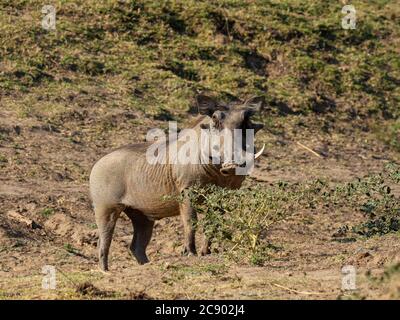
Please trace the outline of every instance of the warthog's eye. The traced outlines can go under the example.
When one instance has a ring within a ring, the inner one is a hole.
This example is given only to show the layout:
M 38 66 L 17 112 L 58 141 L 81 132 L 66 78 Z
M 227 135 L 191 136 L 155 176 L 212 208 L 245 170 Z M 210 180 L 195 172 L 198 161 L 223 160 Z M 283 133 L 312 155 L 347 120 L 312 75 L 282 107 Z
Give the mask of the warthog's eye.
M 213 113 L 212 118 L 214 125 L 216 129 L 221 130 L 223 127 L 222 122 L 223 124 L 223 118 L 225 117 L 224 113 L 218 110 Z
M 217 110 L 219 111 L 214 112 L 212 116 L 212 119 L 215 121 L 220 121 L 224 119 L 225 118 L 225 114 L 221 111 Z

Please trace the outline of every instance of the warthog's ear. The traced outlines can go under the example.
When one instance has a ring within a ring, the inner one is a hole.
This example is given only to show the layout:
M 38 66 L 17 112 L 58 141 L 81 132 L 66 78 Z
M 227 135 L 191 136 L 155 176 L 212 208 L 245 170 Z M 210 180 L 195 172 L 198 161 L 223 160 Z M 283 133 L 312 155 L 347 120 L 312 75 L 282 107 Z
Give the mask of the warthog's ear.
M 211 116 L 215 111 L 220 110 L 227 110 L 228 108 L 227 106 L 219 103 L 213 98 L 202 94 L 200 94 L 196 96 L 196 103 L 200 114 L 205 115 Z
M 264 106 L 265 102 L 265 97 L 261 96 L 255 96 L 257 97 L 253 97 L 247 100 L 246 99 L 245 105 L 252 109 L 254 113 L 261 111 Z

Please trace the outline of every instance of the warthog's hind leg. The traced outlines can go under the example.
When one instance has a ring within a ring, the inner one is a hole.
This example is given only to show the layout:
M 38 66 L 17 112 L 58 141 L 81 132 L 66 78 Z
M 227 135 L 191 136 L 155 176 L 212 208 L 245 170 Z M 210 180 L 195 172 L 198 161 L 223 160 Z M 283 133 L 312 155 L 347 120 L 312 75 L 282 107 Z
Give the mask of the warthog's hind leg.
M 134 229 L 134 233 L 132 241 L 130 246 L 130 250 L 132 254 L 140 265 L 150 262 L 146 254 L 146 249 L 151 239 L 154 223 L 154 221 L 148 219 L 146 216 L 139 212 L 131 209 L 126 209 L 125 212 L 131 220 Z
M 113 234 L 116 222 L 122 210 L 121 208 L 115 207 L 110 208 L 103 206 L 95 207 L 95 213 L 96 223 L 98 227 L 99 238 L 98 241 L 99 258 L 100 268 L 104 271 L 108 271 L 108 256 Z

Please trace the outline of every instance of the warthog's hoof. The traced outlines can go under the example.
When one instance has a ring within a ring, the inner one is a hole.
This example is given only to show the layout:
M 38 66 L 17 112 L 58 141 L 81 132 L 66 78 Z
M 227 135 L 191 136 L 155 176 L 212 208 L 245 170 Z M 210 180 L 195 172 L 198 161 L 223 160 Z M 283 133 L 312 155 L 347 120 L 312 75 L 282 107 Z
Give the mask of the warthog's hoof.
M 181 255 L 184 256 L 192 256 L 197 255 L 196 250 L 194 249 L 189 249 L 186 247 L 185 246 L 182 250 Z
M 136 252 L 133 250 L 131 250 L 131 255 L 135 258 L 139 265 L 143 265 L 144 264 L 149 263 L 149 260 L 146 254 L 142 252 Z

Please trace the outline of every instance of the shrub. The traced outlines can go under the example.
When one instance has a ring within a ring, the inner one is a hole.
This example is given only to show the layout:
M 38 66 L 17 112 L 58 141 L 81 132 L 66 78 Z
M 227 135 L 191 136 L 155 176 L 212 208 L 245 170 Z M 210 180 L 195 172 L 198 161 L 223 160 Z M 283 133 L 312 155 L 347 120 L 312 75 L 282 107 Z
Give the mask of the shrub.
M 359 178 L 354 181 L 333 186 L 326 181 L 320 180 L 304 183 L 296 183 L 278 182 L 268 186 L 257 184 L 253 186 L 236 190 L 230 190 L 212 185 L 191 187 L 187 190 L 187 194 L 196 212 L 200 215 L 200 219 L 196 222 L 196 227 L 201 228 L 210 239 L 214 250 L 223 252 L 228 258 L 238 261 L 259 265 L 263 265 L 268 258 L 272 250 L 277 249 L 267 240 L 267 233 L 274 224 L 290 217 L 292 213 L 302 211 L 317 211 L 327 213 L 337 210 L 344 212 L 353 212 L 357 209 L 363 213 L 366 220 L 352 226 L 342 226 L 334 237 L 344 237 L 350 232 L 358 236 L 369 237 L 375 235 L 381 235 L 391 232 L 396 232 L 400 230 L 400 199 L 392 193 L 390 185 L 400 184 L 400 167 L 394 164 L 388 164 L 383 172 Z
M 267 232 L 273 224 L 287 218 L 301 202 L 305 207 L 310 206 L 310 197 L 314 193 L 313 186 L 291 185 L 291 192 L 287 183 L 281 182 L 267 188 L 263 185 L 259 184 L 251 188 L 245 188 L 237 190 L 230 190 L 211 185 L 203 187 L 195 186 L 189 189 L 187 193 L 194 208 L 202 217 L 197 223 L 197 227 L 200 227 L 211 240 L 212 244 L 218 251 L 222 251 L 228 257 L 236 261 L 249 262 L 256 265 L 263 265 L 268 257 L 268 253 L 274 248 L 267 239 Z

